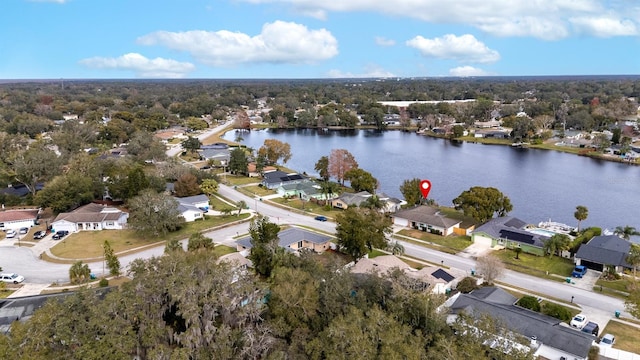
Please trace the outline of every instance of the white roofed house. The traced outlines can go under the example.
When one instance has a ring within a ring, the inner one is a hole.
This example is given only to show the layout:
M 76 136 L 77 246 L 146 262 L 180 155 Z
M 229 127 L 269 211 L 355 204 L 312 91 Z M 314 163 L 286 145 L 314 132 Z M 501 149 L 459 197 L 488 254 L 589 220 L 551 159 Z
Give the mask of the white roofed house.
M 192 222 L 196 220 L 204 219 L 204 214 L 208 211 L 210 207 L 209 198 L 203 194 L 193 196 L 185 197 L 174 197 L 178 203 L 178 208 L 181 214 L 184 218 L 186 222 Z
M 127 221 L 129 214 L 115 207 L 95 203 L 91 203 L 80 207 L 72 211 L 58 214 L 51 224 L 53 231 L 58 231 L 65 230 L 70 232 L 85 231 L 95 231 L 111 229 L 112 230 L 117 230 L 126 228 Z

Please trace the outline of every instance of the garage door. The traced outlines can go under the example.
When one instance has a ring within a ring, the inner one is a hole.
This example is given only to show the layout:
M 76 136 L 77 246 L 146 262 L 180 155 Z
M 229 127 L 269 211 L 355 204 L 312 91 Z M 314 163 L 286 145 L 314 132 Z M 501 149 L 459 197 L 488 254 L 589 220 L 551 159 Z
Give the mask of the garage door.
M 473 242 L 475 243 L 489 247 L 491 247 L 492 243 L 492 239 L 489 237 L 478 234 L 473 234 L 472 239 Z
M 602 264 L 597 263 L 581 259 L 581 260 L 580 264 L 585 266 L 589 269 L 597 271 L 602 272 L 604 268 L 604 265 Z

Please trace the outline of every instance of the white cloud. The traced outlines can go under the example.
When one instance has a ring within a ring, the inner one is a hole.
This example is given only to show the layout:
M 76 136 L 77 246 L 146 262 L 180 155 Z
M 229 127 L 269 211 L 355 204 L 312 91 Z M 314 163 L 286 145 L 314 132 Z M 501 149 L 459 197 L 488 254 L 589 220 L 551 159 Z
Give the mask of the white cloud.
M 494 62 L 499 60 L 500 56 L 498 52 L 489 48 L 483 43 L 477 40 L 473 35 L 467 34 L 459 36 L 448 34 L 439 38 L 429 39 L 419 36 L 407 41 L 406 45 L 414 48 L 420 51 L 423 56 L 444 59 L 452 59 L 465 62 L 486 63 Z
M 459 77 L 480 76 L 484 76 L 489 75 L 488 73 L 481 69 L 470 66 L 462 66 L 454 68 L 453 68 L 449 70 L 449 74 L 452 76 Z
M 561 39 L 572 35 L 571 30 L 581 30 L 572 27 L 572 19 L 599 17 L 607 13 L 613 18 L 629 18 L 616 26 L 622 28 L 615 31 L 611 35 L 621 34 L 626 36 L 631 24 L 636 28 L 640 26 L 637 2 L 632 0 L 469 0 L 396 0 L 392 1 L 370 0 L 331 1 L 323 0 L 239 0 L 255 4 L 284 4 L 301 14 L 321 19 L 327 18 L 331 12 L 375 12 L 390 16 L 412 18 L 433 23 L 462 24 L 475 27 L 496 36 L 507 37 L 533 37 L 548 40 Z
M 574 18 L 569 19 L 579 32 L 595 36 L 604 38 L 618 36 L 632 36 L 640 34 L 639 28 L 635 23 L 630 20 L 624 20 L 614 17 L 604 16 L 602 17 L 588 17 Z
M 184 51 L 189 53 L 200 62 L 213 66 L 231 66 L 243 63 L 314 63 L 334 57 L 338 54 L 337 41 L 331 33 L 325 29 L 309 30 L 306 26 L 290 22 L 277 21 L 263 25 L 260 35 L 252 36 L 243 33 L 224 30 L 214 32 L 197 30 L 181 32 L 158 31 L 138 38 L 139 43 L 145 45 L 163 45 L 173 50 Z
M 349 72 L 345 72 L 335 69 L 330 70 L 327 74 L 328 77 L 333 78 L 381 78 L 396 77 L 396 75 L 391 72 L 385 70 L 375 65 L 370 65 L 365 68 L 363 73 L 356 74 Z
M 91 68 L 105 69 L 128 70 L 134 71 L 138 77 L 147 78 L 182 78 L 195 69 L 193 64 L 186 62 L 181 62 L 174 60 L 161 58 L 149 59 L 138 53 L 129 53 L 116 58 L 94 57 L 80 60 L 80 63 Z
M 383 37 L 376 36 L 375 39 L 376 44 L 382 46 L 394 46 L 396 43 L 396 41 L 392 39 L 388 39 Z

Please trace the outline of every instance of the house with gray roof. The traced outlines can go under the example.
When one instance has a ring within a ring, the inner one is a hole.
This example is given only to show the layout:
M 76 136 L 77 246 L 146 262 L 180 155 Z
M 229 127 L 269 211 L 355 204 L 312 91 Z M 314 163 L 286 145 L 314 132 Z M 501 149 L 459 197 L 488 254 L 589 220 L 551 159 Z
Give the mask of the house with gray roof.
M 332 237 L 296 227 L 292 227 L 278 232 L 279 246 L 290 252 L 295 252 L 300 249 L 309 249 L 319 253 L 331 248 L 331 238 Z M 253 246 L 251 242 L 252 238 L 250 236 L 246 236 L 237 241 L 237 250 L 242 251 L 251 249 Z
M 207 161 L 212 161 L 215 163 L 221 163 L 228 164 L 230 160 L 230 152 L 228 148 L 201 148 L 199 151 L 200 159 Z
M 322 192 L 321 187 L 317 184 L 311 181 L 305 182 L 290 184 L 285 184 L 280 186 L 275 190 L 278 194 L 284 197 L 294 197 L 299 198 L 305 201 L 309 201 L 312 199 L 321 200 L 330 199 L 333 194 L 326 194 Z
M 519 247 L 524 252 L 541 256 L 544 255 L 543 247 L 545 242 L 549 237 L 535 233 L 527 231 L 527 223 L 517 218 L 508 216 L 493 218 L 473 231 L 471 237 L 473 242 L 483 244 L 492 248 L 514 248 Z
M 296 184 L 306 182 L 311 182 L 308 178 L 300 174 L 296 173 L 289 174 L 279 170 L 273 170 L 275 171 L 264 172 L 263 177 L 261 184 L 265 187 L 269 189 L 276 189 L 282 185 L 291 184 Z
M 181 214 L 186 222 L 192 222 L 196 220 L 204 219 L 204 214 L 208 211 L 210 207 L 209 198 L 203 194 L 193 196 L 185 197 L 174 197 L 178 203 L 178 209 Z
M 84 231 L 117 230 L 126 228 L 128 218 L 129 214 L 119 209 L 114 207 L 96 203 L 91 203 L 80 207 L 72 211 L 58 214 L 51 224 L 53 230 L 57 232 L 63 230 L 71 232 Z
M 454 229 L 460 225 L 461 221 L 446 217 L 437 208 L 425 205 L 421 205 L 415 207 L 399 211 L 392 216 L 394 224 L 400 226 L 407 227 L 440 235 L 447 236 L 454 233 Z
M 585 244 L 581 245 L 574 257 L 577 265 L 583 265 L 590 269 L 598 271 L 603 271 L 606 265 L 614 265 L 617 272 L 622 272 L 625 268 L 630 269 L 633 267 L 625 261 L 631 249 L 631 243 L 615 235 L 605 235 L 594 237 Z
M 497 287 L 483 287 L 466 294 L 460 293 L 449 307 L 450 311 L 447 319 L 448 323 L 453 323 L 459 314 L 463 313 L 477 319 L 483 316 L 488 316 L 496 321 L 499 326 L 520 337 L 531 350 L 534 358 L 559 359 L 577 359 L 586 360 L 594 339 L 592 335 L 573 329 L 568 326 L 561 324 L 560 320 L 516 305 L 517 298 Z
M 352 193 L 344 192 L 338 197 L 332 200 L 332 207 L 337 208 L 343 209 L 347 209 L 349 206 L 353 206 L 358 207 L 373 195 L 367 191 L 363 191 L 356 193 Z

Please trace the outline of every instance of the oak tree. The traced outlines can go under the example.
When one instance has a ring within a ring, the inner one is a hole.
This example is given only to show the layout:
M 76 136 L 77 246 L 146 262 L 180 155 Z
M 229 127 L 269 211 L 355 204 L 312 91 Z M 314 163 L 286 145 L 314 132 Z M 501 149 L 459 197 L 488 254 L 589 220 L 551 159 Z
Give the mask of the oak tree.
M 513 209 L 510 199 L 503 194 L 498 189 L 491 187 L 483 187 L 475 186 L 463 192 L 457 197 L 453 201 L 456 210 L 462 210 L 465 216 L 469 216 L 473 218 L 477 221 L 483 223 L 491 219 L 495 215 L 500 217 L 505 216 Z
M 137 196 L 131 199 L 128 204 L 130 212 L 128 223 L 129 227 L 140 233 L 155 236 L 157 237 L 179 229 L 183 226 L 185 220 L 182 216 L 178 208 L 178 202 L 172 197 L 162 193 L 158 193 L 151 189 L 145 189 Z
M 258 154 L 265 157 L 269 164 L 276 164 L 280 159 L 285 164 L 291 157 L 291 149 L 290 144 L 274 139 L 265 139 L 263 146 L 258 149 Z
M 356 261 L 375 248 L 386 249 L 388 242 L 388 237 L 391 232 L 391 219 L 375 210 L 363 208 L 350 207 L 336 216 L 336 220 L 337 224 L 336 229 L 337 244 L 340 250 L 351 256 Z
M 404 180 L 402 184 L 399 189 L 403 196 L 409 207 L 420 204 L 422 200 L 422 194 L 420 188 L 420 184 L 421 180 L 417 178 L 414 178 L 409 180 Z
M 378 183 L 377 179 L 373 177 L 371 173 L 359 168 L 354 168 L 344 173 L 344 179 L 350 182 L 351 187 L 357 192 L 362 191 L 366 191 L 373 194 L 378 187 Z

